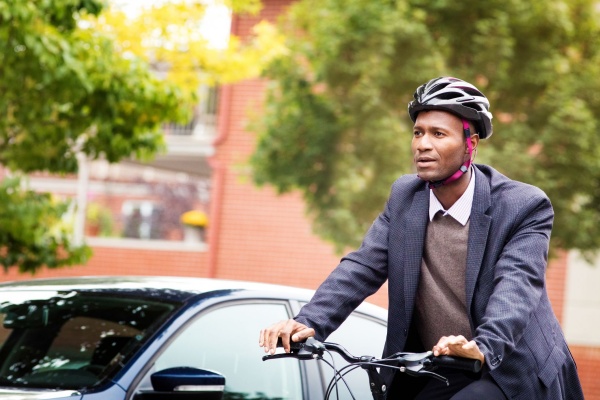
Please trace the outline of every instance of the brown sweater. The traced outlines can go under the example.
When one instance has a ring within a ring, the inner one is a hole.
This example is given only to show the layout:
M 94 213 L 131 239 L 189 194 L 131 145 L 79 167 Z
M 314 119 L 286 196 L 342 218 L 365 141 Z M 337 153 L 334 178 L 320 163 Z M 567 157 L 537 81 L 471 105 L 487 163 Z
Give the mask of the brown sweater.
M 431 350 L 442 336 L 457 335 L 464 335 L 468 341 L 472 339 L 471 329 L 466 310 L 465 277 L 469 222 L 464 227 L 449 215 L 444 216 L 439 212 L 428 225 L 424 250 L 422 261 L 419 287 L 417 292 L 415 320 L 419 336 L 426 350 Z

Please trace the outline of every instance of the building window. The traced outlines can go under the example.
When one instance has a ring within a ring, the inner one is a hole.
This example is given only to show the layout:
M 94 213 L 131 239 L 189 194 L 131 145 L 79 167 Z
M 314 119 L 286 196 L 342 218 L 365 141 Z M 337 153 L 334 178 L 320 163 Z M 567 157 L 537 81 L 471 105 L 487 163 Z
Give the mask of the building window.
M 124 223 L 123 236 L 127 238 L 150 239 L 162 239 L 163 235 L 161 231 L 161 222 L 163 211 L 162 207 L 149 201 L 144 201 L 140 202 L 134 201 L 124 201 L 122 208 L 122 212 Z

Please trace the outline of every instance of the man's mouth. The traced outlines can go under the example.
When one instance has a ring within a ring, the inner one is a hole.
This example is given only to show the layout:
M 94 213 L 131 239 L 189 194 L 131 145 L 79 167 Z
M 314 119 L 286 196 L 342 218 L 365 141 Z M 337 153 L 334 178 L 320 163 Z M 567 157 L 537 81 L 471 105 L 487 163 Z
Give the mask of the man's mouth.
M 429 164 L 436 161 L 435 160 L 435 159 L 427 157 L 420 157 L 416 159 L 418 165 L 425 165 Z

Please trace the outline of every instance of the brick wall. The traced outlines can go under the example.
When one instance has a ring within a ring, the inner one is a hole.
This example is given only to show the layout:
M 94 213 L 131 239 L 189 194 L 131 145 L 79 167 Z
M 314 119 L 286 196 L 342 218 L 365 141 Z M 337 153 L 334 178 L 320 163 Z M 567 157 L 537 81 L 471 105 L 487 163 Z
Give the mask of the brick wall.
M 567 252 L 558 252 L 550 261 L 546 275 L 546 282 L 548 294 L 553 307 L 553 309 L 558 319 L 562 322 L 563 318 L 563 313 L 564 297 L 567 266 Z
M 323 242 L 312 232 L 310 223 L 305 216 L 304 205 L 298 193 L 277 196 L 270 187 L 258 188 L 252 183 L 247 161 L 255 146 L 255 135 L 246 130 L 249 116 L 260 110 L 265 84 L 263 80 L 249 80 L 238 84 L 222 88 L 219 107 L 218 137 L 216 141 L 216 155 L 212 161 L 214 171 L 211 219 L 213 223 L 209 229 L 210 257 L 212 276 L 223 278 L 244 279 L 315 288 L 339 262 L 340 255 L 334 253 L 332 246 Z M 290 2 L 286 1 L 265 1 L 266 5 L 261 14 L 255 17 L 235 17 L 232 23 L 232 33 L 242 38 L 247 38 L 256 23 L 264 19 L 274 21 Z M 372 300 L 381 305 L 385 305 L 385 290 Z
M 577 346 L 571 346 L 570 349 L 577 364 L 579 376 L 584 390 L 585 400 L 600 400 L 600 380 L 597 375 L 600 364 L 600 348 Z
M 186 249 L 184 245 L 179 245 L 180 250 L 169 250 L 170 244 L 163 249 L 157 249 L 158 245 L 147 242 L 148 246 L 141 246 L 142 242 L 128 247 L 123 247 L 123 241 L 118 245 L 114 246 L 115 241 L 98 239 L 89 239 L 89 243 L 92 247 L 94 253 L 92 258 L 86 265 L 53 269 L 43 268 L 34 275 L 26 274 L 19 274 L 14 268 L 0 275 L 0 281 L 22 280 L 36 278 L 86 276 L 91 275 L 99 276 L 116 275 L 154 275 L 193 276 L 199 277 L 207 276 L 207 252 L 200 247 Z
M 594 347 L 575 346 L 571 345 L 570 348 L 577 365 L 580 378 L 583 387 L 586 400 L 600 400 L 600 382 L 595 374 L 600 365 L 600 348 Z M 555 313 L 560 321 L 563 322 L 563 313 L 565 298 L 565 286 L 568 264 L 567 252 L 559 252 L 550 262 L 547 273 L 546 279 L 548 293 Z

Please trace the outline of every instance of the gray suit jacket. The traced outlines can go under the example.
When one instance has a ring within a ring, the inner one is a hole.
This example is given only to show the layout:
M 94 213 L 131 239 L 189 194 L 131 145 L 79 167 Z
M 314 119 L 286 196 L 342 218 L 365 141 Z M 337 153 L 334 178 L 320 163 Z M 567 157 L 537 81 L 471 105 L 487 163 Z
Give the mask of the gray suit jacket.
M 509 399 L 583 399 L 575 365 L 547 296 L 545 281 L 549 242 L 553 220 L 553 209 L 547 196 L 538 188 L 511 180 L 489 166 L 475 165 L 476 185 L 470 220 L 466 273 L 466 289 L 467 311 L 474 339 L 485 356 L 487 368 Z M 383 356 L 404 350 L 412 320 L 428 218 L 429 190 L 427 184 L 414 175 L 404 175 L 394 183 L 386 207 L 372 225 L 358 250 L 347 255 L 318 289 L 310 303 L 303 308 L 295 319 L 315 329 L 317 339 L 323 340 L 342 323 L 351 312 L 367 297 L 377 291 L 387 279 L 389 287 L 388 332 Z M 388 371 L 386 378 L 390 384 L 394 372 Z

